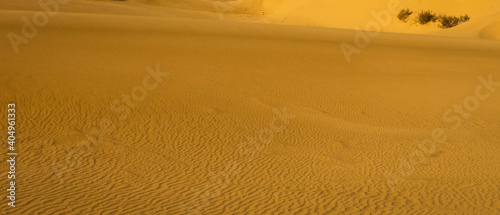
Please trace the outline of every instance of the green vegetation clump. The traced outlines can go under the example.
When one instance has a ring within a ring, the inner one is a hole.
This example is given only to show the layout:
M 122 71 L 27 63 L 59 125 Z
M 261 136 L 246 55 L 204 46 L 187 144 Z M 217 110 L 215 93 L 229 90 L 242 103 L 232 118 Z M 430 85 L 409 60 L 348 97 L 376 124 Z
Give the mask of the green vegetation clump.
M 418 17 L 418 22 L 423 25 L 429 22 L 435 22 L 438 18 L 438 16 L 436 14 L 429 10 L 425 11 L 423 11 L 419 12 Z
M 415 19 L 414 19 L 416 23 L 418 23 L 422 25 L 426 24 L 430 22 L 434 22 L 438 21 L 439 25 L 437 25 L 441 28 L 450 28 L 458 25 L 459 24 L 466 22 L 470 20 L 470 18 L 467 14 L 458 17 L 456 16 L 442 15 L 438 15 L 430 10 L 426 10 L 428 11 L 420 11 Z M 399 19 L 404 22 L 407 22 L 409 18 L 413 13 L 410 9 L 401 9 L 398 15 L 397 14 L 398 19 Z
M 408 22 L 407 21 L 409 17 L 413 12 L 408 9 L 402 9 L 397 16 L 398 18 L 399 19 L 404 22 Z
M 445 28 L 450 28 L 455 26 L 459 24 L 460 20 L 460 18 L 452 16 L 451 16 L 444 15 L 440 17 L 440 26 L 438 27 Z
M 467 14 L 460 17 L 460 18 L 462 22 L 465 22 L 470 20 L 470 18 Z
M 443 15 L 439 17 L 440 23 L 439 27 L 444 28 L 450 28 L 455 26 L 461 23 L 468 21 L 471 18 L 467 15 L 464 15 L 459 17 L 453 16 Z

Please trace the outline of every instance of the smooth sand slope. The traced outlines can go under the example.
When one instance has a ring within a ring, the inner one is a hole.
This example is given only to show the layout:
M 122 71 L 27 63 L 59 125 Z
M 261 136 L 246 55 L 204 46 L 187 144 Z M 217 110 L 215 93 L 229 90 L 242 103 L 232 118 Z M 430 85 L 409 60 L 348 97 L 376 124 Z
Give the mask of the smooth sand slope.
M 7 198 L 1 201 L 1 214 L 500 214 L 500 208 L 500 55 L 500 42 L 465 35 L 465 39 L 427 35 L 380 33 L 348 63 L 340 47 L 342 43 L 353 44 L 357 31 L 301 26 L 262 24 L 260 17 L 234 12 L 221 22 L 210 3 L 148 1 L 144 2 L 71 2 L 61 7 L 59 12 L 15 53 L 6 35 L 10 32 L 22 35 L 23 17 L 32 18 L 38 9 L 35 3 L 1 1 L 0 39 L 0 95 L 3 113 L 8 102 L 16 102 L 18 111 L 18 190 L 16 208 L 7 207 Z M 1 123 L 1 139 L 5 139 L 5 123 Z M 8 163 L 0 162 L 0 169 L 6 172 Z M 0 182 L 4 189 L 8 182 L 2 175 Z M 6 122 L 6 114 L 0 114 L 0 121 Z M 6 150 L 2 147 L 2 161 Z
M 500 23 L 498 18 L 491 19 L 500 15 L 500 2 L 496 0 L 387 0 L 354 1 L 336 0 L 296 0 L 292 1 L 282 0 L 241 0 L 239 1 L 228 1 L 236 3 L 227 3 L 235 8 L 234 12 L 245 12 L 260 15 L 261 21 L 297 25 L 316 26 L 365 30 L 365 26 L 372 21 L 376 21 L 379 16 L 384 19 L 381 30 L 385 32 L 404 32 L 419 33 L 442 32 L 437 23 L 429 23 L 423 26 L 416 24 L 414 20 L 419 12 L 423 10 L 431 10 L 438 14 L 457 16 L 468 14 L 473 22 L 478 20 L 474 26 L 491 23 Z M 400 8 L 407 8 L 414 12 L 407 24 L 396 18 Z M 387 19 L 381 14 L 391 14 L 392 16 Z M 449 35 L 456 35 L 455 31 Z M 498 31 L 494 35 L 500 35 Z M 399 8 L 394 10 L 391 8 Z

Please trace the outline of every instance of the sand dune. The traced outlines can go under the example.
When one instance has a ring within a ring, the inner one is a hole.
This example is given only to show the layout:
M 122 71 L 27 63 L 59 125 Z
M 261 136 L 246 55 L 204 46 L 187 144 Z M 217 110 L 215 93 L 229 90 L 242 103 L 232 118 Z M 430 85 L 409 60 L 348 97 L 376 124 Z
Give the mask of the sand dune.
M 500 13 L 495 13 L 497 14 L 490 15 L 477 19 L 471 21 L 455 27 L 455 28 L 448 29 L 444 31 L 438 31 L 434 33 L 437 35 L 458 37 L 473 38 L 487 39 L 494 40 L 500 40 L 500 31 L 498 27 L 500 22 Z
M 431 10 L 439 14 L 454 15 L 456 16 L 468 14 L 474 20 L 484 19 L 488 16 L 496 14 L 500 11 L 500 3 L 495 0 L 490 0 L 468 1 L 462 0 L 440 1 L 424 0 L 420 1 L 404 0 L 381 0 L 365 1 L 362 3 L 355 1 L 331 0 L 299 0 L 295 1 L 273 0 L 241 0 L 241 4 L 236 4 L 235 8 L 242 12 L 252 12 L 259 15 L 263 13 L 262 19 L 276 23 L 299 25 L 354 29 L 358 28 L 363 29 L 366 24 L 377 19 L 375 14 L 383 12 L 387 12 L 391 14 L 388 24 L 383 26 L 382 31 L 387 32 L 399 32 L 426 33 L 439 30 L 436 25 L 430 24 L 426 26 L 410 25 L 403 23 L 394 16 L 402 9 L 408 8 L 415 12 L 426 10 Z M 484 20 L 476 22 L 484 25 Z M 392 8 L 397 8 L 393 11 L 392 12 Z
M 354 45 L 359 31 L 326 27 L 348 28 L 353 25 L 364 25 L 365 20 L 354 18 L 328 27 L 312 21 L 347 16 L 345 8 L 330 8 L 345 13 L 325 18 L 329 8 L 312 12 L 308 23 L 299 23 L 308 8 L 313 10 L 315 1 L 285 1 L 244 2 L 224 13 L 224 21 L 220 20 L 211 2 L 186 1 L 70 2 L 60 7 L 60 11 L 21 44 L 16 52 L 6 35 L 13 33 L 23 36 L 23 16 L 30 20 L 40 9 L 31 1 L 18 2 L 1 1 L 0 30 L 5 39 L 0 40 L 1 103 L 16 102 L 18 115 L 18 185 L 16 208 L 8 207 L 5 199 L 0 207 L 2 214 L 500 214 L 500 132 L 500 76 L 498 31 L 497 8 L 494 1 L 460 2 L 454 11 L 445 6 L 434 9 L 460 13 L 470 5 L 471 21 L 453 29 L 430 33 L 423 26 L 421 34 L 410 34 L 403 28 L 371 37 L 366 47 L 351 56 L 350 64 L 340 46 L 344 43 Z M 376 0 L 360 8 L 377 10 L 386 7 Z M 369 20 L 370 13 L 357 12 L 352 11 Z M 262 16 L 255 8 L 269 8 Z M 421 6 L 435 6 L 429 1 L 422 1 Z M 0 177 L 2 187 L 8 183 L 6 177 Z M 2 169 L 7 170 L 8 162 L 1 162 Z M 301 8 L 300 14 L 286 14 Z M 6 130 L 2 122 L 2 139 Z M 347 8 L 358 4 L 344 3 Z M 0 119 L 6 123 L 6 113 Z

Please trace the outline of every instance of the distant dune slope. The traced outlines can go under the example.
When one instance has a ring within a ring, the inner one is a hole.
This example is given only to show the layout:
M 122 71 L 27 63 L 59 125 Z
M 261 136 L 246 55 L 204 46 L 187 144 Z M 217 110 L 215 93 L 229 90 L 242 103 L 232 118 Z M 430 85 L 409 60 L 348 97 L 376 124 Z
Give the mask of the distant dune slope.
M 133 15 L 140 16 L 154 16 L 199 19 L 218 20 L 222 17 L 226 20 L 265 23 L 312 26 L 335 28 L 368 30 L 373 31 L 379 29 L 367 26 L 371 23 L 375 23 L 380 26 L 379 30 L 385 32 L 392 32 L 422 34 L 432 34 L 446 36 L 492 39 L 496 39 L 500 36 L 498 32 L 498 27 L 500 8 L 500 1 L 492 0 L 438 0 L 434 1 L 428 0 L 374 0 L 361 2 L 340 0 L 199 0 L 185 0 L 181 1 L 161 0 L 138 0 L 118 1 L 106 0 L 100 1 L 79 0 L 72 1 L 60 10 L 66 12 Z M 422 10 L 431 10 L 438 14 L 458 16 L 467 14 L 471 17 L 470 21 L 450 29 L 439 29 L 437 23 L 430 23 L 423 26 L 413 23 L 417 13 Z M 0 3 L 3 9 L 14 10 L 41 10 L 37 0 L 21 0 L 22 4 L 3 0 Z M 407 8 L 415 12 L 408 23 L 401 22 L 396 16 L 400 8 Z
M 500 40 L 500 13 L 497 13 L 475 19 L 470 20 L 470 21 L 457 26 L 453 28 L 442 31 L 434 32 L 435 34 L 440 35 L 445 35 L 450 36 L 476 38 L 496 40 Z
M 241 4 L 237 4 L 241 12 L 252 12 L 256 14 L 264 14 L 265 19 L 271 22 L 287 24 L 316 26 L 353 29 L 358 28 L 364 30 L 365 25 L 377 19 L 372 14 L 372 12 L 389 11 L 390 5 L 396 5 L 396 8 L 409 8 L 416 13 L 422 10 L 431 10 L 439 14 L 455 15 L 456 16 L 468 14 L 474 20 L 483 20 L 479 23 L 475 22 L 474 26 L 479 24 L 486 20 L 484 18 L 496 13 L 500 12 L 500 1 L 494 0 L 479 0 L 475 1 L 469 0 L 423 0 L 419 1 L 415 0 L 376 0 L 359 2 L 357 1 L 333 0 L 241 0 Z M 426 33 L 436 31 L 443 31 L 437 27 L 409 25 L 401 22 L 395 17 L 399 10 L 392 14 L 390 24 L 382 26 L 382 31 L 397 32 Z M 497 36 L 485 36 L 484 38 L 494 39 Z M 475 33 L 479 32 L 482 29 L 474 29 Z

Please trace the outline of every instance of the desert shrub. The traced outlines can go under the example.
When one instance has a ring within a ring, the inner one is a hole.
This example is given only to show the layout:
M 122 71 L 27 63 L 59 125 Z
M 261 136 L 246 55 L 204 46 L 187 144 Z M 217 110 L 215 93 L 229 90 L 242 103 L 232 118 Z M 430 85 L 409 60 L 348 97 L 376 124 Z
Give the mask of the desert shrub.
M 413 12 L 408 9 L 402 9 L 397 16 L 398 18 L 399 19 L 403 21 L 403 22 L 407 22 L 407 21 L 409 17 Z
M 461 22 L 465 22 L 470 20 L 470 18 L 467 14 L 462 16 L 461 15 L 460 20 Z
M 418 17 L 418 22 L 422 25 L 432 21 L 433 22 L 435 22 L 438 18 L 438 16 L 436 14 L 429 10 L 425 11 L 423 11 L 419 12 Z
M 444 16 L 440 16 L 440 26 L 438 27 L 445 28 L 450 28 L 455 26 L 459 24 L 460 20 L 460 18 L 451 16 L 443 15 Z
M 440 23 L 439 27 L 444 28 L 450 28 L 455 26 L 461 23 L 468 21 L 471 18 L 467 15 L 461 16 L 460 17 L 443 15 L 439 17 Z

